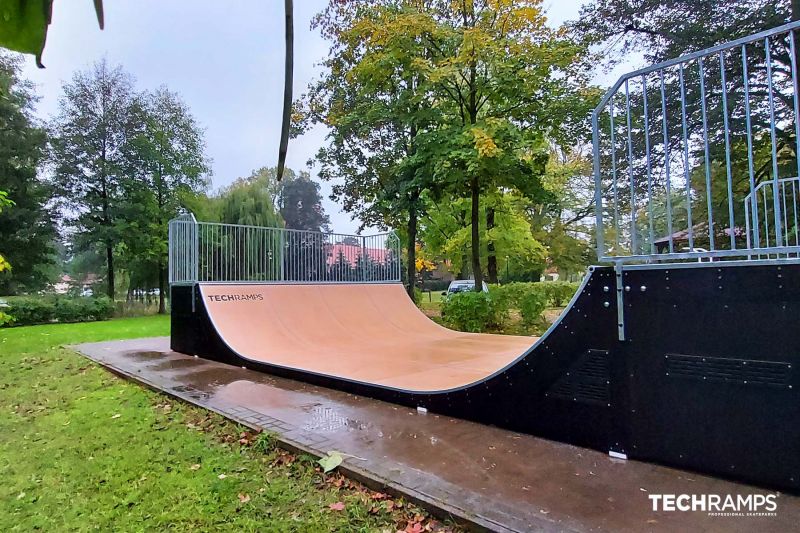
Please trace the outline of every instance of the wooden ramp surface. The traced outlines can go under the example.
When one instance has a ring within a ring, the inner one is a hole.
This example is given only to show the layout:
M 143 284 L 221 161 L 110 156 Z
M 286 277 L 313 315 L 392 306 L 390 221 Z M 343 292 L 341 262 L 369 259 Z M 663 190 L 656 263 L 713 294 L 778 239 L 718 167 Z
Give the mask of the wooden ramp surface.
M 400 284 L 214 285 L 200 285 L 203 300 L 216 330 L 227 345 L 244 359 L 408 391 L 429 392 L 448 390 L 479 382 L 522 356 L 537 340 L 533 337 L 464 333 L 443 328 L 423 315 L 411 301 Z

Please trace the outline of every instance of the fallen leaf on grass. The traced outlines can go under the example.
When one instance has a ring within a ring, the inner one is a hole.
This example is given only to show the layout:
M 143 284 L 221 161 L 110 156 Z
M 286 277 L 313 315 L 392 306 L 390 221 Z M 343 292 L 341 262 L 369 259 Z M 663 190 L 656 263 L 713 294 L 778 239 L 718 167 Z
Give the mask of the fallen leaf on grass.
M 190 466 L 190 470 L 197 470 L 202 466 L 199 464 L 194 464 Z
M 345 504 L 344 503 L 340 501 L 329 505 L 329 509 L 335 511 L 340 511 L 344 510 L 345 506 Z
M 333 470 L 341 464 L 343 459 L 341 454 L 337 451 L 330 451 L 327 455 L 318 460 L 318 464 L 322 467 L 324 472 L 327 473 Z
M 251 497 L 247 494 L 239 493 L 238 496 L 239 501 L 243 504 L 248 503 L 251 499 Z
M 409 522 L 406 527 L 404 531 L 406 533 L 422 533 L 423 531 L 423 526 L 418 522 Z

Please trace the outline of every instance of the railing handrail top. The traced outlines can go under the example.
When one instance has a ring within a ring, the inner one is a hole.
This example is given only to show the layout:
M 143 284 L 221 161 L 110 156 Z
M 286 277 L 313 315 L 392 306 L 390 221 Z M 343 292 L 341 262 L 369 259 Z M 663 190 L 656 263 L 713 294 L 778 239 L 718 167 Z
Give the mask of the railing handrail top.
M 768 179 L 760 182 L 753 191 L 748 193 L 745 197 L 743 201 L 748 202 L 752 194 L 756 193 L 762 188 L 767 185 L 774 185 L 774 179 Z M 800 182 L 800 176 L 795 176 L 793 177 L 781 178 L 777 180 L 779 184 L 780 183 L 795 181 Z
M 735 40 L 701 50 L 633 71 L 620 76 L 615 84 L 608 89 L 592 113 L 593 121 L 596 120 L 603 108 L 607 105 L 611 98 L 621 87 L 624 82 L 639 76 L 660 70 L 696 59 L 744 45 L 781 33 L 800 28 L 800 21 L 796 21 Z
M 189 223 L 197 225 L 234 227 L 239 228 L 246 228 L 264 230 L 277 230 L 286 232 L 307 233 L 330 236 L 364 238 L 388 236 L 392 236 L 397 237 L 396 232 L 392 230 L 380 233 L 362 235 L 319 231 L 294 229 L 278 227 L 262 226 L 239 224 L 234 224 L 218 222 L 198 221 L 190 212 L 191 220 L 186 220 L 187 215 L 182 215 L 170 220 L 168 224 L 177 223 Z

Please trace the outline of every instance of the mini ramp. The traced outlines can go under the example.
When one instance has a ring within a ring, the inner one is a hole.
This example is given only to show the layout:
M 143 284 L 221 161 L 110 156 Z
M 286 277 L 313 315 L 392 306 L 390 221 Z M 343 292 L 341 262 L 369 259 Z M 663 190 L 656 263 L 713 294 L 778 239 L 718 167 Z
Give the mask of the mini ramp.
M 800 383 L 796 370 L 800 333 L 800 264 L 764 265 L 706 264 L 702 265 L 632 268 L 623 272 L 626 340 L 619 340 L 615 271 L 610 268 L 593 268 L 559 320 L 539 339 L 453 332 L 436 325 L 414 308 L 399 283 L 195 283 L 172 285 L 172 349 L 365 396 L 493 425 L 634 458 L 658 462 L 793 491 L 800 489 Z
M 770 52 L 793 48 L 800 21 L 621 76 L 593 112 L 596 246 L 599 266 L 590 268 L 580 288 L 557 322 L 540 339 L 454 333 L 428 321 L 402 293 L 400 240 L 394 235 L 358 236 L 197 222 L 190 214 L 169 223 L 172 349 L 346 391 L 606 451 L 616 456 L 648 460 L 793 491 L 800 491 L 800 227 L 800 177 L 791 169 L 800 169 L 800 139 L 793 155 L 777 146 L 778 137 L 800 131 L 796 64 L 773 65 L 795 54 Z M 749 175 L 735 175 L 731 161 L 748 161 Z M 747 92 L 753 75 L 765 91 Z M 745 129 L 729 122 L 730 116 L 746 117 Z M 742 73 L 742 60 L 754 67 L 749 75 Z

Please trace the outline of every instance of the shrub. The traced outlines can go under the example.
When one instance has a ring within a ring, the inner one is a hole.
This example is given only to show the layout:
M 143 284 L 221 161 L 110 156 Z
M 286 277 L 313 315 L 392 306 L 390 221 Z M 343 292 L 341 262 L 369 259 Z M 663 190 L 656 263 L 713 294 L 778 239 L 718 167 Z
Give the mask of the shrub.
M 545 292 L 538 287 L 531 287 L 530 290 L 527 290 L 521 299 L 519 307 L 524 324 L 530 326 L 539 320 L 543 311 L 546 309 L 548 300 Z M 530 284 L 533 285 L 540 285 L 538 284 Z
M 542 282 L 541 284 L 544 288 L 548 299 L 551 304 L 556 307 L 560 307 L 566 305 L 578 289 L 579 285 L 580 284 L 560 281 L 555 281 L 551 282 Z
M 25 325 L 47 323 L 54 320 L 54 305 L 52 301 L 43 298 L 31 297 L 18 297 L 7 299 L 7 304 L 6 313 L 11 316 L 11 325 Z
M 490 287 L 490 292 L 500 301 L 505 304 L 507 308 L 519 308 L 523 297 L 528 291 L 532 290 L 533 283 L 521 282 L 514 282 L 503 285 L 494 285 Z
M 4 312 L 12 317 L 9 325 L 20 326 L 56 322 L 79 322 L 109 319 L 114 313 L 114 302 L 107 297 L 91 298 L 84 297 L 72 298 L 62 296 L 56 297 L 18 297 L 8 298 Z
M 442 303 L 442 315 L 446 324 L 458 330 L 470 332 L 481 332 L 491 328 L 498 328 L 507 316 L 508 310 L 500 299 L 490 293 L 467 291 L 451 295 Z

